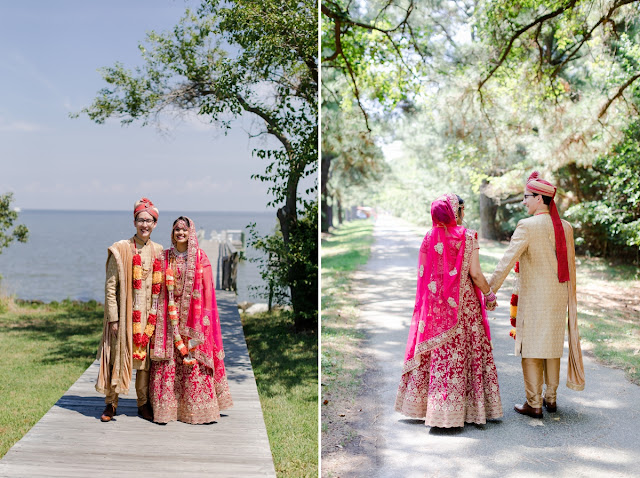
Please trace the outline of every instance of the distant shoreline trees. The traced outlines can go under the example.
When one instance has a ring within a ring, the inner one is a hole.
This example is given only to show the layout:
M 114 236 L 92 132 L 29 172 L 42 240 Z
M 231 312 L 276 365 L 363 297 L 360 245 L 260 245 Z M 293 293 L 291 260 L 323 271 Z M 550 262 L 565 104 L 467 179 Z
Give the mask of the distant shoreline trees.
M 29 232 L 27 227 L 21 224 L 13 226 L 18 217 L 18 212 L 10 206 L 13 201 L 13 193 L 9 192 L 8 193 L 0 194 L 0 253 L 11 244 L 15 240 L 25 243 L 28 239 Z

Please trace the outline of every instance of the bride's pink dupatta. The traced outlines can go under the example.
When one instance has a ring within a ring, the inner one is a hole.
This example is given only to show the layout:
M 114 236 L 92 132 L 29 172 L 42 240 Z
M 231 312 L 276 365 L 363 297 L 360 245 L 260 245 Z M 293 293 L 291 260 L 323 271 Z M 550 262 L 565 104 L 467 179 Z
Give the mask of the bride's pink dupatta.
M 457 225 L 455 212 L 460 204 L 455 194 L 447 194 L 435 200 L 431 206 L 432 228 L 426 235 L 420 248 L 416 300 L 406 348 L 403 374 L 417 367 L 420 363 L 420 355 L 444 344 L 456 334 L 456 327 L 461 311 L 460 305 L 461 297 L 461 278 L 469 272 L 472 240 L 468 231 L 462 226 Z M 480 300 L 484 316 L 486 317 L 484 301 Z
M 224 352 L 211 265 L 207 256 L 199 247 L 196 229 L 193 221 L 189 219 L 190 224 L 189 229 L 186 272 L 182 296 L 177 304 L 179 315 L 179 331 L 186 343 L 190 341 L 190 347 L 198 345 L 191 354 L 200 363 L 214 370 L 215 386 L 221 408 L 228 408 L 231 404 L 224 363 Z M 167 296 L 166 284 L 163 284 L 163 313 L 159 314 L 151 354 L 153 360 L 167 360 L 173 357 L 175 351 L 171 326 L 167 312 Z M 171 250 L 166 250 L 164 254 L 163 269 L 163 278 L 169 263 Z

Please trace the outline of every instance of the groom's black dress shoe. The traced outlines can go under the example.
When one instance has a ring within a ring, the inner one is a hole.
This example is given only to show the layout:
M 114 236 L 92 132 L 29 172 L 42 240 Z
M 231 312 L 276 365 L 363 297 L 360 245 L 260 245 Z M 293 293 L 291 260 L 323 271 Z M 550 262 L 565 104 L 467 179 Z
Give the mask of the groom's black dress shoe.
M 529 416 L 533 418 L 543 418 L 542 408 L 534 408 L 529 405 L 527 401 L 522 405 L 515 405 L 514 408 L 515 411 L 521 414 Z
M 552 413 L 557 411 L 557 407 L 556 402 L 547 402 L 546 399 L 543 399 L 543 405 L 546 409 L 548 412 Z
M 111 404 L 107 404 L 102 414 L 101 419 L 102 422 L 108 422 L 116 415 L 116 411 L 115 407 Z
M 138 406 L 138 415 L 142 418 L 149 421 L 153 421 L 153 411 L 149 401 L 142 406 Z

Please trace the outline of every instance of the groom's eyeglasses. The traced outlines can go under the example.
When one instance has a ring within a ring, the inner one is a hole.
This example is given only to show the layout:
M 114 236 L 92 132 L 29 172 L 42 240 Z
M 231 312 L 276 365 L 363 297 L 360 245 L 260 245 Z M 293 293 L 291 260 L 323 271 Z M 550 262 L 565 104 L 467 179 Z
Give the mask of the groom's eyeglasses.
M 138 224 L 143 225 L 149 225 L 153 224 L 154 220 L 152 219 L 137 219 L 134 221 Z
M 524 194 L 524 201 L 525 199 L 525 202 L 528 197 L 533 197 L 538 195 L 536 194 Z

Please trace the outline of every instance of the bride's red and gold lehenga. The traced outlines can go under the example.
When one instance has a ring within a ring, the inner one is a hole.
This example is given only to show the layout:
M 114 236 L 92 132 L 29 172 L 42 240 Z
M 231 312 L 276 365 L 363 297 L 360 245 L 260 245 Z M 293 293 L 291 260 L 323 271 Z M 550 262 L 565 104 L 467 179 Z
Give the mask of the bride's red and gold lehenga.
M 401 379 L 394 409 L 408 417 L 425 419 L 425 425 L 433 427 L 462 427 L 466 423 L 484 424 L 488 420 L 499 418 L 503 416 L 496 369 L 493 358 L 484 299 L 479 289 L 474 286 L 469 273 L 473 250 L 479 248 L 476 232 L 457 225 L 454 211 L 458 211 L 458 198 L 450 193 L 433 201 L 431 210 L 433 227 L 426 235 L 420 249 L 416 300 L 407 345 Z
M 189 230 L 187 250 L 182 254 L 174 248 L 164 251 L 163 272 L 162 310 L 159 310 L 155 333 L 151 341 L 151 366 L 149 391 L 155 422 L 164 423 L 177 420 L 192 424 L 210 423 L 220 418 L 220 410 L 232 407 L 232 402 L 225 371 L 222 338 L 210 263 L 207 256 L 198 246 L 196 231 L 193 221 L 186 218 L 189 224 L 182 220 L 182 225 Z M 180 218 L 174 228 L 180 224 Z

